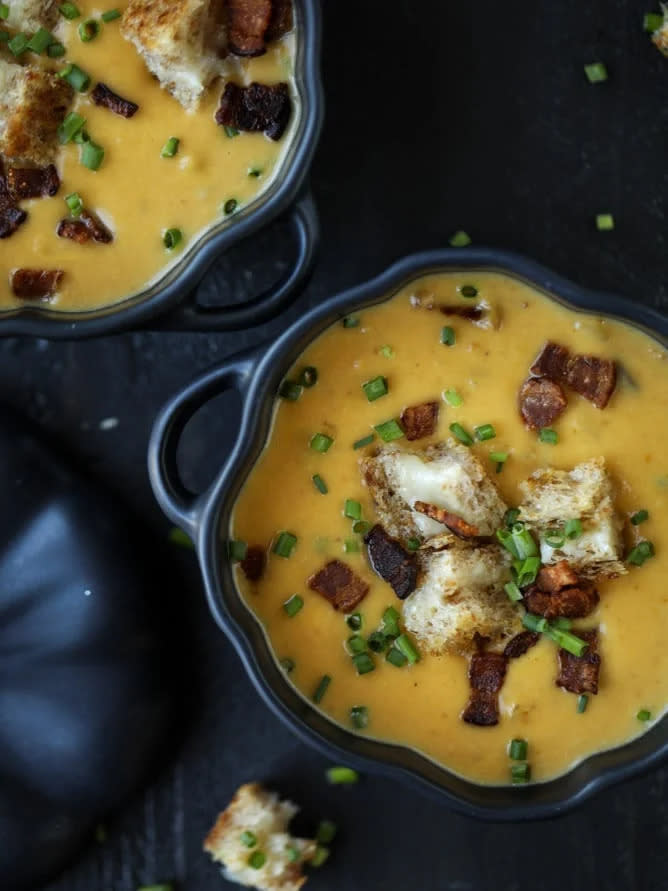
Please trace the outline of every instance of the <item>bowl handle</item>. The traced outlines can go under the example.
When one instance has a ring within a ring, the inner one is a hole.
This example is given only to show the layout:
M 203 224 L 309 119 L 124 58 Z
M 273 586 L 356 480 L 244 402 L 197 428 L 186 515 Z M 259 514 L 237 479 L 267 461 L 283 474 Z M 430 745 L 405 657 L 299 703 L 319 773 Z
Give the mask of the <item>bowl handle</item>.
M 148 452 L 148 467 L 150 480 L 156 499 L 167 517 L 193 539 L 196 535 L 200 511 L 207 498 L 207 492 L 199 493 L 191 492 L 181 480 L 177 463 L 177 451 L 180 439 L 189 420 L 206 402 L 227 390 L 234 389 L 243 395 L 257 362 L 257 354 L 255 350 L 241 353 L 205 372 L 173 397 L 160 411 L 151 431 Z
M 213 331 L 234 331 L 258 325 L 272 318 L 297 298 L 307 283 L 312 272 L 320 236 L 319 221 L 314 201 L 310 192 L 305 192 L 286 213 L 296 243 L 297 253 L 295 261 L 287 275 L 266 291 L 240 305 L 224 307 L 199 305 L 191 294 L 191 302 L 182 304 L 157 321 L 156 328 L 162 330 L 175 330 L 200 332 Z

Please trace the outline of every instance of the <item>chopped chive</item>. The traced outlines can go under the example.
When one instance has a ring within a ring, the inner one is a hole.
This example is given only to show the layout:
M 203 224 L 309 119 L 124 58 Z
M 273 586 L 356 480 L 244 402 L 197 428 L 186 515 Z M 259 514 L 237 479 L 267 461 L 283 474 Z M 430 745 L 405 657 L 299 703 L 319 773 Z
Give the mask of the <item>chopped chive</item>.
M 346 644 L 347 649 L 350 655 L 357 655 L 366 652 L 367 646 L 366 641 L 359 635 L 352 635 L 347 639 Z
M 548 622 L 544 617 L 529 613 L 525 613 L 522 617 L 522 622 L 527 629 L 534 632 L 544 632 L 548 627 Z
M 471 244 L 471 240 L 470 236 L 466 232 L 462 230 L 458 230 L 450 237 L 449 242 L 450 246 L 455 247 L 462 247 L 467 246 Z
M 323 675 L 316 688 L 313 695 L 313 699 L 315 703 L 320 703 L 324 696 L 331 682 L 331 677 L 328 675 Z
M 248 546 L 246 542 L 241 540 L 229 540 L 227 550 L 229 559 L 234 562 L 240 562 L 244 560 L 247 554 Z
M 85 92 L 88 88 L 90 84 L 90 76 L 77 65 L 70 63 L 58 73 L 59 77 L 65 80 L 78 92 Z
M 606 81 L 608 77 L 607 69 L 604 63 L 598 62 L 584 65 L 584 71 L 589 82 L 593 84 Z
M 337 833 L 337 825 L 333 822 L 329 820 L 322 820 L 317 827 L 316 836 L 316 840 L 319 844 L 323 844 L 325 845 L 331 843 L 334 839 Z
M 386 661 L 395 667 L 402 668 L 407 662 L 407 657 L 398 649 L 393 645 L 386 654 Z
M 419 539 L 415 538 L 408 538 L 405 544 L 406 549 L 410 551 L 415 551 L 419 549 L 421 543 Z
M 646 709 L 640 709 L 637 714 L 637 719 L 642 722 L 648 722 L 651 718 L 651 712 Z
M 641 524 L 649 519 L 649 512 L 645 509 L 641 509 L 633 514 L 630 519 L 631 523 L 636 526 Z
M 344 328 L 354 328 L 359 326 L 360 322 L 359 317 L 352 316 L 348 316 L 342 320 L 342 324 Z
M 558 440 L 558 435 L 556 431 L 550 428 L 542 428 L 539 432 L 539 441 L 546 443 L 553 444 L 557 444 Z
M 27 49 L 28 43 L 28 39 L 26 35 L 19 33 L 8 41 L 7 45 L 9 49 L 15 57 L 19 56 Z
M 283 603 L 283 608 L 287 615 L 292 618 L 300 612 L 304 605 L 304 599 L 299 595 L 294 593 L 288 600 Z
M 59 141 L 62 145 L 69 143 L 84 126 L 87 121 L 82 116 L 74 112 L 69 112 L 61 124 L 58 128 L 58 137 Z
M 420 655 L 413 643 L 405 633 L 398 636 L 394 642 L 394 646 L 404 655 L 410 664 L 414 664 L 420 660 Z
M 646 32 L 652 33 L 663 28 L 664 18 L 660 13 L 645 13 L 643 20 L 643 27 Z
M 461 424 L 456 422 L 449 425 L 449 429 L 453 434 L 461 443 L 467 446 L 473 445 L 473 439 L 469 433 L 464 428 Z
M 292 533 L 285 531 L 281 531 L 279 534 L 273 547 L 273 553 L 284 558 L 290 558 L 297 544 L 297 537 Z
M 353 706 L 350 711 L 351 724 L 357 729 L 364 729 L 368 726 L 369 716 L 369 712 L 367 706 Z
M 578 696 L 576 708 L 577 713 L 584 713 L 588 706 L 589 698 L 587 694 L 582 694 Z
M 374 631 L 368 636 L 367 643 L 369 649 L 376 653 L 382 653 L 387 649 L 388 643 L 388 637 L 381 631 Z
M 475 286 L 469 285 L 462 285 L 459 289 L 461 295 L 466 298 L 475 298 L 478 294 L 478 290 Z
M 361 629 L 363 624 L 363 618 L 361 612 L 355 612 L 345 617 L 345 621 L 348 627 L 352 630 L 357 631 Z
M 371 656 L 368 653 L 364 652 L 353 656 L 352 661 L 356 669 L 358 675 L 362 675 L 370 672 L 375 669 L 375 664 Z
M 176 137 L 170 137 L 163 146 L 160 153 L 162 158 L 172 158 L 177 154 L 180 144 L 180 140 Z
M 388 345 L 383 345 L 379 350 L 379 354 L 388 359 L 395 358 L 395 353 L 392 347 Z
M 546 530 L 543 536 L 543 540 L 547 545 L 553 549 L 557 549 L 562 548 L 566 540 L 566 536 L 564 531 L 556 528 L 553 528 Z
M 364 535 L 369 532 L 372 527 L 372 524 L 366 521 L 358 521 L 353 524 L 353 532 L 360 535 Z
M 306 388 L 311 388 L 318 382 L 318 370 L 313 366 L 308 366 L 301 370 L 298 380 L 301 385 Z
M 80 11 L 74 3 L 70 2 L 63 2 L 59 7 L 59 11 L 61 15 L 65 18 L 69 20 L 73 20 L 81 15 Z
M 486 441 L 496 437 L 496 431 L 492 424 L 485 424 L 474 428 L 475 437 L 480 441 Z
M 319 474 L 312 475 L 312 480 L 315 486 L 320 493 L 324 495 L 328 493 L 328 488 L 324 480 Z
M 166 230 L 163 236 L 163 243 L 168 250 L 173 250 L 179 245 L 182 240 L 182 233 L 180 229 L 176 228 L 171 228 Z
M 596 227 L 598 231 L 612 231 L 614 228 L 614 218 L 612 214 L 606 213 L 601 213 L 596 215 Z
M 53 58 L 62 58 L 66 53 L 66 49 L 64 45 L 56 41 L 50 44 L 47 49 L 47 53 L 48 57 Z
M 10 36 L 8 32 L 2 29 L 0 29 L 0 43 L 8 43 L 10 39 Z
M 27 49 L 39 55 L 45 51 L 54 41 L 53 35 L 46 29 L 41 26 L 36 33 L 30 38 L 27 44 Z
M 526 761 L 528 750 L 528 742 L 525 740 L 520 738 L 516 738 L 511 740 L 508 752 L 510 759 L 517 761 Z
M 294 670 L 295 666 L 295 662 L 291 659 L 286 657 L 280 660 L 280 665 L 286 673 L 290 673 Z
M 538 553 L 538 549 L 535 541 L 530 531 L 524 527 L 522 523 L 516 523 L 513 527 L 511 531 L 515 544 L 519 559 L 524 560 L 535 557 Z
M 344 516 L 351 519 L 360 520 L 362 515 L 362 511 L 361 504 L 357 501 L 350 499 L 346 499 L 344 506 Z
M 359 553 L 361 549 L 358 539 L 348 538 L 344 542 L 344 553 Z
M 240 134 L 239 130 L 231 126 L 225 125 L 224 128 L 224 132 L 228 138 L 234 138 Z
M 320 845 L 319 844 L 309 862 L 311 866 L 316 868 L 321 866 L 325 863 L 331 853 L 328 848 Z
M 297 862 L 300 858 L 300 852 L 294 846 L 288 845 L 286 848 L 286 854 L 289 862 L 293 863 Z
M 98 145 L 92 142 L 87 142 L 82 145 L 80 161 L 83 166 L 93 171 L 97 171 L 102 164 L 105 154 L 105 150 Z M 170 249 L 176 246 L 181 239 L 181 232 L 177 229 L 169 229 L 162 238 L 166 246 Z
M 382 616 L 383 629 L 382 629 L 385 636 L 393 637 L 398 637 L 400 633 L 400 628 L 399 624 L 400 620 L 400 615 L 394 607 L 387 607 Z
M 246 830 L 241 833 L 240 840 L 242 844 L 246 847 L 251 848 L 256 846 L 257 842 L 257 838 L 253 832 Z
M 78 32 L 81 42 L 91 42 L 99 33 L 100 27 L 99 23 L 94 19 L 88 19 L 78 25 Z
M 365 447 L 373 442 L 375 438 L 374 434 L 370 434 L 358 440 L 353 443 L 353 449 L 357 449 Z
M 572 626 L 572 621 L 566 617 L 559 616 L 551 621 L 551 627 L 560 630 L 570 630 Z
M 7 20 L 9 16 L 9 6 L 4 3 L 0 3 L 0 20 Z
M 238 203 L 236 199 L 230 198 L 224 203 L 223 208 L 225 215 L 231 215 L 236 211 L 238 207 Z
M 496 474 L 501 473 L 506 462 L 510 454 L 506 452 L 491 452 L 489 456 L 491 461 L 496 464 Z
M 511 765 L 510 772 L 512 785 L 527 784 L 530 780 L 531 774 L 529 763 L 519 763 Z
M 321 453 L 326 453 L 334 442 L 334 439 L 323 433 L 315 433 L 310 440 L 310 448 Z
M 452 346 L 456 343 L 456 334 L 453 328 L 449 326 L 444 326 L 441 331 L 440 339 L 442 344 Z
M 85 143 L 90 142 L 90 137 L 86 129 L 84 128 L 76 133 L 74 137 L 74 143 L 81 145 Z
M 642 566 L 646 560 L 653 556 L 655 552 L 653 544 L 647 540 L 643 540 L 631 550 L 626 559 L 628 563 L 639 566 Z
M 444 400 L 450 405 L 454 407 L 458 407 L 462 405 L 463 400 L 456 390 L 452 389 L 447 389 L 449 390 L 444 391 L 443 396 Z
M 380 437 L 384 442 L 390 442 L 401 438 L 404 436 L 404 432 L 397 419 L 391 419 L 376 426 L 374 428 Z
M 564 532 L 567 539 L 572 540 L 579 538 L 582 534 L 583 528 L 581 520 L 576 518 L 568 520 L 564 528 Z
M 253 167 L 248 169 L 248 175 L 249 177 L 258 178 L 262 175 L 263 171 L 261 168 L 257 168 Z
M 537 576 L 541 564 L 540 557 L 533 556 L 513 563 L 518 587 L 523 588 L 533 584 Z
M 121 17 L 121 12 L 117 9 L 112 9 L 102 13 L 101 17 L 103 22 L 109 23 Z
M 387 379 L 382 376 L 377 376 L 377 377 L 367 381 L 362 384 L 362 389 L 364 390 L 366 397 L 369 402 L 372 402 L 388 393 Z
M 500 544 L 513 556 L 519 559 L 517 548 L 512 533 L 507 529 L 500 529 L 496 531 L 496 537 Z
M 247 862 L 250 867 L 254 869 L 261 869 L 265 864 L 266 860 L 266 856 L 263 852 L 259 851 L 253 851 L 249 856 Z
M 282 382 L 277 395 L 288 401 L 297 401 L 300 397 L 303 391 L 302 386 L 287 379 Z
M 509 508 L 504 515 L 504 525 L 509 528 L 512 528 L 516 524 L 521 512 L 519 508 Z
M 586 652 L 589 646 L 588 642 L 578 637 L 574 634 L 568 631 L 561 630 L 550 625 L 545 631 L 548 637 L 556 643 L 560 647 L 575 656 L 579 658 Z
M 516 602 L 522 599 L 523 595 L 516 583 L 511 581 L 504 585 L 504 589 L 508 597 L 512 602 Z

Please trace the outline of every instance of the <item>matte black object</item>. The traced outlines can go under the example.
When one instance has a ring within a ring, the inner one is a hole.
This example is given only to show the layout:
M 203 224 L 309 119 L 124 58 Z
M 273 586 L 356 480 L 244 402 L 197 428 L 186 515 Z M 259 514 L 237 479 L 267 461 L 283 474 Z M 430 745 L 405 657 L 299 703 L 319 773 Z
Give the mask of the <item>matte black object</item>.
M 175 689 L 171 679 L 173 662 L 163 627 L 169 609 L 170 589 L 146 539 L 111 498 L 54 456 L 20 421 L 0 411 L 0 490 L 4 494 L 0 521 L 0 840 L 0 887 L 5 891 L 32 890 L 62 869 L 91 835 L 95 825 L 127 799 L 154 767 L 159 749 L 170 739 Z
M 441 271 L 491 271 L 513 276 L 571 308 L 629 320 L 665 345 L 668 341 L 668 319 L 654 311 L 610 294 L 588 291 L 517 254 L 490 249 L 469 247 L 420 253 L 404 259 L 373 280 L 326 301 L 289 328 L 272 346 L 241 354 L 208 371 L 176 395 L 162 410 L 153 429 L 149 450 L 149 470 L 154 492 L 165 514 L 195 540 L 209 604 L 215 619 L 235 646 L 255 686 L 274 712 L 303 739 L 345 763 L 395 774 L 441 796 L 450 807 L 469 816 L 500 821 L 531 820 L 559 815 L 582 803 L 597 790 L 656 766 L 668 755 L 668 719 L 664 718 L 643 736 L 619 748 L 591 756 L 563 776 L 549 782 L 518 788 L 481 786 L 461 778 L 423 756 L 400 745 L 379 742 L 353 734 L 323 716 L 296 692 L 273 656 L 261 626 L 239 597 L 228 561 L 221 559 L 221 530 L 224 537 L 238 493 L 267 441 L 278 387 L 291 365 L 323 330 L 344 317 L 387 299 L 416 277 Z M 243 400 L 242 419 L 235 446 L 209 490 L 197 495 L 188 491 L 179 478 L 176 461 L 177 444 L 188 420 L 209 399 L 228 389 L 237 389 Z
M 300 102 L 300 120 L 282 164 L 282 169 L 268 189 L 257 200 L 209 230 L 191 247 L 184 252 L 183 258 L 152 285 L 135 296 L 106 307 L 80 312 L 65 312 L 34 304 L 0 312 L 0 335 L 26 335 L 57 339 L 78 339 L 138 328 L 172 329 L 188 331 L 237 330 L 257 325 L 273 317 L 297 297 L 307 282 L 312 270 L 319 238 L 318 218 L 310 192 L 306 191 L 305 182 L 321 131 L 324 112 L 324 99 L 320 78 L 321 12 L 318 0 L 294 0 L 296 26 L 298 33 L 295 66 L 295 82 Z M 263 293 L 244 303 L 225 307 L 200 306 L 195 299 L 195 289 L 210 266 L 222 253 L 280 218 L 287 218 L 296 241 L 296 258 L 287 276 Z

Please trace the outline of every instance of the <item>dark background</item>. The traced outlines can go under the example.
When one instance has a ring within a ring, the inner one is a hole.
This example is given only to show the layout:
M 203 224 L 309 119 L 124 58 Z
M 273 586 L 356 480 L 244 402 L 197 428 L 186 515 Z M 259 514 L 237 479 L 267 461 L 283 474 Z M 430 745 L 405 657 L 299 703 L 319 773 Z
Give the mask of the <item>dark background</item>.
M 66 344 L 10 339 L 0 342 L 0 396 L 37 421 L 50 438 L 66 445 L 78 463 L 110 483 L 153 529 L 166 537 L 168 526 L 154 503 L 147 479 L 145 453 L 151 424 L 162 402 L 202 369 L 242 347 L 270 338 L 309 306 L 382 270 L 390 262 L 411 251 L 444 245 L 454 229 L 466 229 L 476 243 L 519 250 L 583 284 L 617 293 L 668 310 L 665 276 L 668 193 L 668 65 L 642 31 L 642 16 L 653 0 L 544 0 L 529 2 L 407 0 L 330 3 L 324 5 L 323 73 L 327 99 L 326 125 L 310 179 L 322 220 L 322 245 L 317 270 L 305 296 L 278 321 L 251 332 L 231 335 L 133 333 L 94 342 Z M 105 843 L 92 842 L 81 858 L 49 891 L 131 891 L 141 884 L 170 880 L 182 891 L 213 891 L 225 885 L 200 846 L 205 833 L 238 784 L 256 778 L 269 780 L 307 805 L 311 817 L 330 816 L 342 827 L 330 863 L 310 880 L 308 888 L 359 891 L 382 889 L 544 891 L 563 888 L 665 889 L 668 885 L 668 826 L 665 803 L 666 770 L 603 793 L 570 817 L 534 825 L 483 825 L 456 816 L 401 784 L 369 776 L 353 789 L 331 789 L 324 782 L 325 759 L 303 746 L 262 705 L 234 653 L 207 613 L 193 554 L 175 547 L 173 559 L 183 572 L 182 603 L 184 633 L 193 639 L 172 658 L 194 660 L 193 709 L 182 718 L 182 739 L 174 738 L 172 761 L 124 811 L 108 819 Z M 203 480 L 224 454 L 235 425 L 232 404 L 222 400 L 194 422 L 181 451 L 192 478 Z M 248 252 L 220 262 L 204 284 L 204 294 L 242 292 L 250 280 Z M 589 85 L 582 65 L 599 60 L 609 66 L 609 82 Z M 593 218 L 597 212 L 613 212 L 617 227 L 610 233 L 597 233 Z M 106 417 L 119 420 L 110 430 L 99 427 Z

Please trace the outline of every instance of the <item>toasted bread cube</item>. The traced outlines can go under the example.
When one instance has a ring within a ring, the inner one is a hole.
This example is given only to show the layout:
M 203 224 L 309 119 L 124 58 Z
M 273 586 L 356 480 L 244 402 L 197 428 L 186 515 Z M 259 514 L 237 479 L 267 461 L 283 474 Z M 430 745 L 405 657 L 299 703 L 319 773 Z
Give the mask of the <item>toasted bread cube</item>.
M 436 506 L 456 515 L 476 528 L 480 536 L 490 536 L 502 525 L 506 506 L 481 464 L 468 448 L 451 441 L 436 444 L 423 451 L 403 451 L 393 445 L 382 447 L 375 456 L 364 459 L 361 463 L 362 475 L 375 501 L 379 520 L 389 534 L 398 539 L 419 538 L 422 542 L 433 536 L 447 534 L 447 529 L 443 524 L 414 509 L 415 502 L 419 501 Z
M 614 577 L 627 572 L 623 562 L 622 520 L 615 510 L 613 483 L 607 471 L 604 458 L 600 457 L 579 464 L 571 471 L 556 470 L 551 468 L 538 470 L 520 485 L 524 498 L 520 508 L 520 518 L 541 538 L 541 560 L 548 564 L 566 560 L 585 578 Z M 567 539 L 562 547 L 554 550 L 542 540 L 547 529 L 563 527 L 570 519 L 580 519 L 583 533 L 575 539 Z
M 35 32 L 41 27 L 51 30 L 57 25 L 59 16 L 58 9 L 58 0 L 9 0 L 9 15 L 4 24 L 14 29 L 30 33 Z
M 0 152 L 8 161 L 28 161 L 40 166 L 52 163 L 59 149 L 58 129 L 69 109 L 74 91 L 66 81 L 44 70 L 29 66 L 25 67 L 0 59 Z
M 662 27 L 661 27 L 652 33 L 651 38 L 657 48 L 661 51 L 663 55 L 668 57 L 668 5 L 662 5 L 664 19 Z
M 491 648 L 501 645 L 523 629 L 517 606 L 508 599 L 503 585 L 510 580 L 510 557 L 496 545 L 474 548 L 459 545 L 438 551 L 423 549 L 418 552 L 421 570 L 416 590 L 404 601 L 402 609 L 406 629 L 416 638 L 423 649 L 435 655 L 450 652 L 465 654 L 474 651 L 476 634 L 488 638 Z
M 226 51 L 227 37 L 224 19 L 224 0 L 130 0 L 121 20 L 121 31 L 124 37 L 134 44 L 149 69 L 158 79 L 162 87 L 167 90 L 187 109 L 195 108 L 207 86 L 224 70 L 223 57 Z
M 308 878 L 302 874 L 302 865 L 313 857 L 317 847 L 315 841 L 290 836 L 287 825 L 299 810 L 295 804 L 286 800 L 281 801 L 277 795 L 266 790 L 257 782 L 240 786 L 226 810 L 219 815 L 204 843 L 204 849 L 218 862 L 224 864 L 224 876 L 230 881 L 262 891 L 298 891 Z M 248 862 L 255 852 L 264 855 L 264 863 L 256 868 Z M 242 837 L 244 833 L 251 833 L 250 839 Z

